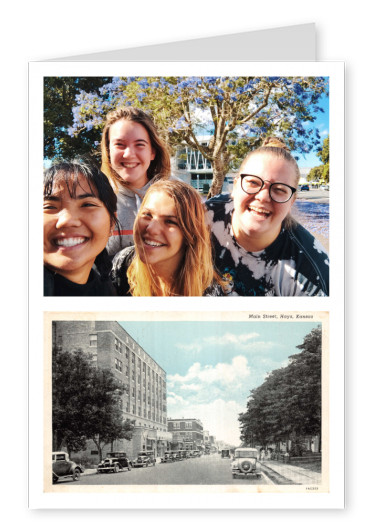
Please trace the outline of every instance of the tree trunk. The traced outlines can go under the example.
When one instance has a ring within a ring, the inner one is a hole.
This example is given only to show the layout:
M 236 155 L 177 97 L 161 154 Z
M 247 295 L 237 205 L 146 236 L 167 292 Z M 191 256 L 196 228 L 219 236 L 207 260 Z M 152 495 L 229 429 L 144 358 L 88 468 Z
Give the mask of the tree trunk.
M 211 187 L 207 196 L 208 199 L 221 193 L 225 177 L 229 167 L 228 163 L 229 161 L 229 157 L 227 152 L 219 152 L 212 162 L 213 172 L 213 178 Z
M 98 450 L 99 460 L 100 463 L 102 460 L 102 449 L 99 438 L 98 441 L 93 437 L 92 439 L 96 446 Z

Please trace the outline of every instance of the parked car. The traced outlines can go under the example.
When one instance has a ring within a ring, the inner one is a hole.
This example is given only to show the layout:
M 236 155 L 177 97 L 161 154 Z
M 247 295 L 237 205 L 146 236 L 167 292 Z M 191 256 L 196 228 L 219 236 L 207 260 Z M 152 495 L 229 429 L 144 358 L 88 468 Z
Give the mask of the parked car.
M 147 452 L 139 452 L 138 455 L 137 459 L 133 462 L 133 467 L 140 467 L 155 466 L 155 461 L 154 454 L 151 450 Z
M 255 448 L 240 447 L 235 450 L 235 452 L 231 467 L 232 467 L 232 474 L 234 479 L 238 476 L 246 476 L 244 477 L 252 476 L 261 477 L 261 466 L 258 460 L 258 450 Z
M 67 478 L 71 477 L 75 481 L 79 480 L 81 475 L 84 471 L 82 465 L 76 463 L 70 460 L 68 453 L 64 452 L 52 452 L 52 479 L 53 483 L 57 483 L 60 478 Z
M 173 453 L 171 452 L 165 452 L 164 456 L 161 459 L 161 463 L 165 463 L 172 462 L 176 459 L 173 458 Z
M 327 191 L 329 191 L 329 185 L 322 185 L 321 187 L 320 185 L 320 189 Z
M 97 473 L 106 473 L 111 472 L 116 473 L 122 471 L 126 469 L 131 470 L 131 465 L 130 461 L 127 457 L 126 452 L 108 452 L 106 458 L 102 460 L 99 464 L 97 468 Z
M 221 454 L 221 458 L 231 458 L 230 451 L 229 449 L 222 449 Z
M 310 189 L 308 184 L 304 184 L 306 185 L 302 185 L 300 189 L 300 191 L 309 191 L 309 189 Z

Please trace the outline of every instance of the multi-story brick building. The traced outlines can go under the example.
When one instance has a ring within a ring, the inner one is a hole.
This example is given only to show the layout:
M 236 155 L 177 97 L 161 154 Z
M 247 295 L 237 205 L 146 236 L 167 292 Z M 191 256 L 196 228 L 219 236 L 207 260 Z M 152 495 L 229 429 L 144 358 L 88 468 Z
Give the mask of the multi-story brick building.
M 167 449 L 167 444 L 172 438 L 167 429 L 166 373 L 116 321 L 53 321 L 53 344 L 67 351 L 80 349 L 84 352 L 90 353 L 93 361 L 98 367 L 110 369 L 116 378 L 124 384 L 126 388 L 122 402 L 123 414 L 124 418 L 134 422 L 134 433 L 131 441 L 122 440 L 116 441 L 110 446 L 104 448 L 104 452 L 109 451 L 126 451 L 132 459 L 136 457 L 138 452 L 144 450 L 153 451 L 156 456 L 162 456 Z M 89 446 L 86 455 L 95 456 L 98 452 L 93 443 L 93 447 Z
M 172 448 L 178 450 L 204 450 L 203 439 L 203 426 L 201 421 L 197 419 L 183 418 L 174 419 L 168 418 L 168 430 L 172 435 Z

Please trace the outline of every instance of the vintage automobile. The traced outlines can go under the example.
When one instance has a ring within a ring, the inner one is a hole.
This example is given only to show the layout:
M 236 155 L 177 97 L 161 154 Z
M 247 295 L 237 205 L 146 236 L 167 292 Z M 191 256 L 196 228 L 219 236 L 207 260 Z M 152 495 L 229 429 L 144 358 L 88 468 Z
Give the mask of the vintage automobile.
M 229 449 L 222 449 L 221 452 L 221 458 L 231 458 L 230 451 Z
M 131 463 L 127 456 L 125 452 L 108 452 L 106 458 L 102 460 L 99 464 L 97 468 L 97 473 L 106 473 L 110 472 L 117 473 L 126 469 L 131 470 Z
M 192 457 L 201 457 L 201 452 L 199 450 L 195 450 L 191 453 L 193 454 Z
M 155 466 L 155 462 L 154 453 L 151 451 L 146 451 L 144 452 L 139 452 L 138 455 L 137 459 L 133 462 L 133 467 L 140 467 Z
M 175 459 L 173 457 L 173 452 L 165 452 L 164 456 L 161 459 L 161 463 L 169 463 L 175 461 Z
M 241 447 L 236 449 L 233 460 L 231 465 L 233 478 L 235 478 L 238 476 L 255 476 L 260 479 L 261 475 L 261 468 L 260 464 L 258 460 L 258 450 L 254 448 Z
M 70 460 L 68 453 L 64 452 L 52 452 L 52 479 L 53 483 L 57 483 L 58 480 L 62 478 L 67 478 L 71 477 L 75 481 L 80 480 L 80 475 L 84 472 L 84 468 L 80 464 L 76 464 L 75 462 Z

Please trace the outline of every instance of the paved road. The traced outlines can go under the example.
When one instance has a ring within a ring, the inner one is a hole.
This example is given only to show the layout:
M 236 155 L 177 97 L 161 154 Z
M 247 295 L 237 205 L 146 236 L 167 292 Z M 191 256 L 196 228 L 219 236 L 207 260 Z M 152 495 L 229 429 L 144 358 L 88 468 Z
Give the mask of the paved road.
M 297 200 L 311 201 L 311 202 L 327 204 L 329 203 L 329 191 L 325 191 L 320 189 L 312 189 L 308 191 L 299 191 L 297 195 Z
M 70 481 L 70 485 L 180 485 L 215 485 L 250 484 L 259 485 L 274 484 L 264 473 L 260 479 L 254 478 L 245 478 L 233 479 L 231 472 L 231 459 L 223 459 L 217 455 L 199 457 L 172 463 L 163 464 L 161 463 L 153 467 L 134 469 L 116 474 L 99 474 L 83 475 L 78 483 Z

